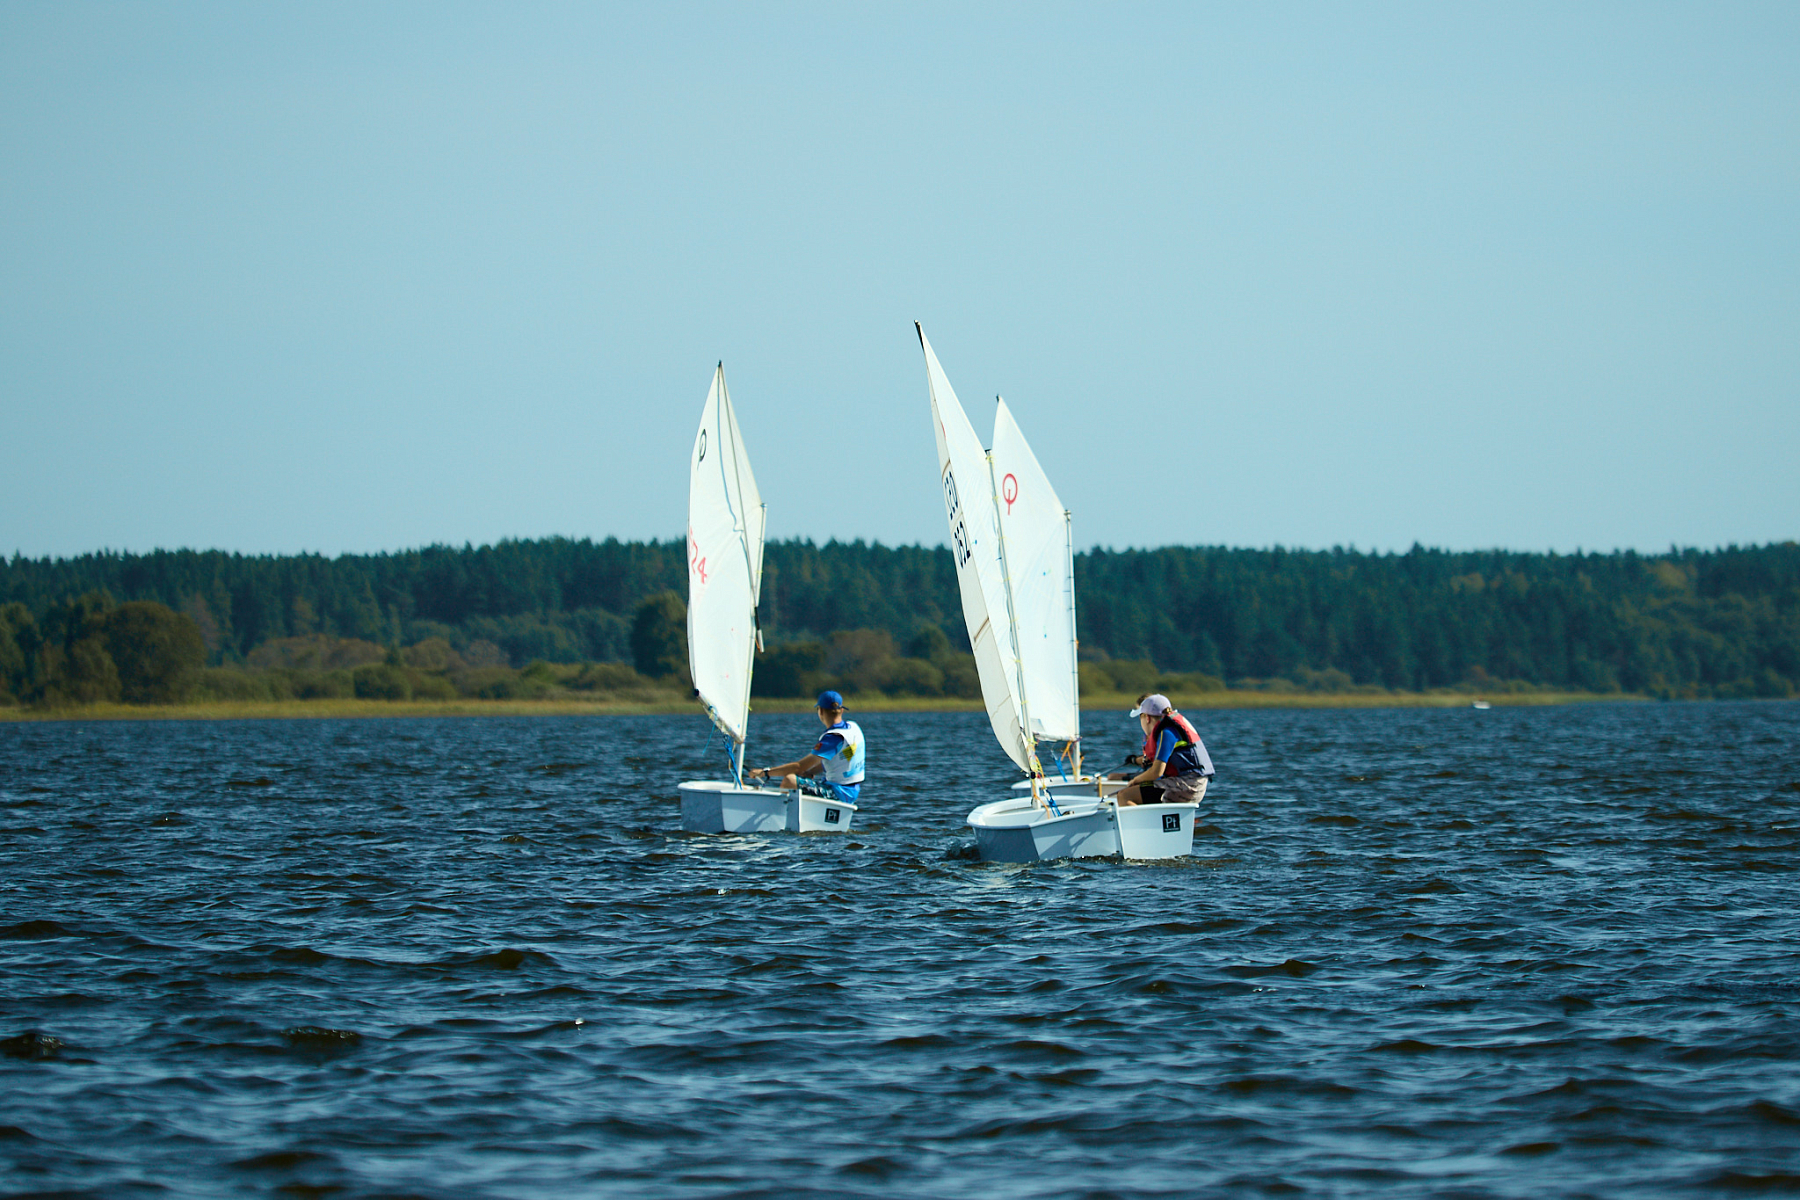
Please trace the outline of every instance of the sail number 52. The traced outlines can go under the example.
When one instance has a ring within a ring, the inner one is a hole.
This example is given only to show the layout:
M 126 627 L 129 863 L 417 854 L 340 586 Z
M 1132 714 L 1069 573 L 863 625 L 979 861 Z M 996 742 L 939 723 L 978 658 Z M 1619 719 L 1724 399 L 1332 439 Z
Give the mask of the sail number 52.
M 951 470 L 947 464 L 943 473 L 943 483 L 951 534 L 952 550 L 959 570 L 967 565 L 972 556 L 972 549 L 970 545 L 956 484 Z

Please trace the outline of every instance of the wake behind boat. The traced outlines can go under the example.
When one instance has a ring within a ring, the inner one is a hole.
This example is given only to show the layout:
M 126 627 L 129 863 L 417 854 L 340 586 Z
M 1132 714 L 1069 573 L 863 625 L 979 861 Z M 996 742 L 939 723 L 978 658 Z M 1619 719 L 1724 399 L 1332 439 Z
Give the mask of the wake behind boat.
M 756 619 L 767 518 L 732 407 L 721 363 L 716 369 L 694 445 L 690 464 L 688 646 L 693 686 L 711 721 L 728 739 L 731 779 L 682 782 L 678 787 L 683 830 L 714 833 L 848 831 L 856 811 L 856 805 L 797 791 L 751 785 L 744 782 L 744 761 L 752 670 L 761 639 Z
M 916 325 L 924 354 L 943 493 L 964 616 L 991 725 L 1002 750 L 1029 778 L 1014 794 L 976 807 L 966 818 L 985 861 L 1026 862 L 1071 857 L 1167 858 L 1190 854 L 1197 803 L 1118 806 L 1101 781 L 1079 775 L 1079 686 L 1075 656 L 1073 575 L 1068 516 L 1002 400 L 997 404 L 994 450 L 985 452 L 920 326 Z M 1050 784 L 1038 753 L 1038 739 L 1067 741 L 1076 777 Z

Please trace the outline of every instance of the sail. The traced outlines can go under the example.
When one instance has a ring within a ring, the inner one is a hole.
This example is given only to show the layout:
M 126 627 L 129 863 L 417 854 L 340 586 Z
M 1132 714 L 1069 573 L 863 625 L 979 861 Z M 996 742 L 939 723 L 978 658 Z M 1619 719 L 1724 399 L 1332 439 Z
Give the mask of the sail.
M 688 615 L 689 663 L 695 688 L 718 728 L 738 744 L 745 741 L 766 517 L 733 411 L 721 363 L 709 391 L 691 457 L 688 533 L 689 586 Z
M 1068 518 L 1062 504 L 1003 400 L 997 402 L 991 463 L 999 498 L 999 521 L 1004 540 L 1023 692 L 1027 700 L 1032 735 L 1037 738 L 1072 739 L 1079 737 L 1078 687 L 1076 682 L 1074 588 Z
M 993 481 L 987 457 L 921 328 L 919 335 L 925 358 L 942 487 L 964 615 L 990 720 L 1002 748 L 1020 769 L 1032 772 L 1037 762 L 1034 745 L 1024 728 L 1024 703 L 1019 687 L 1018 658 L 1013 635 L 993 497 Z

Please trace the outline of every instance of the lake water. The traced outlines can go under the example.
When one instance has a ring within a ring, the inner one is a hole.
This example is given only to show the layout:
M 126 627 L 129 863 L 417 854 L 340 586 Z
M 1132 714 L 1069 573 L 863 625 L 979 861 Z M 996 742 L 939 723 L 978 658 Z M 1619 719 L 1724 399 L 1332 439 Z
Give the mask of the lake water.
M 701 836 L 678 833 L 674 785 L 723 761 L 700 717 L 0 724 L 0 1194 L 76 1196 L 789 1197 L 1728 1195 L 1800 1192 L 1800 703 L 1718 703 L 1540 709 L 1216 712 L 1197 717 L 1219 769 L 1191 860 L 983 866 L 961 818 L 1012 780 L 981 715 L 865 714 L 872 779 L 852 835 Z M 812 717 L 755 716 L 751 762 L 784 760 L 810 745 Z M 1092 754 L 1124 755 L 1134 722 L 1091 713 Z

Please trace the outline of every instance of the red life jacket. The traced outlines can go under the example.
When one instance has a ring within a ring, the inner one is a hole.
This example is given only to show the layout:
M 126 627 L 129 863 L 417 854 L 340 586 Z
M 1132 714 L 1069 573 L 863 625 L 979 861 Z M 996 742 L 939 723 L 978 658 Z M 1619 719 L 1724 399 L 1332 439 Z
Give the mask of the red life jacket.
M 1170 710 L 1158 718 L 1145 739 L 1143 753 L 1146 765 L 1154 761 L 1158 741 L 1166 728 L 1175 734 L 1175 749 L 1165 768 L 1165 774 L 1172 776 L 1197 772 L 1210 775 L 1211 762 L 1205 754 L 1201 737 L 1181 713 Z

